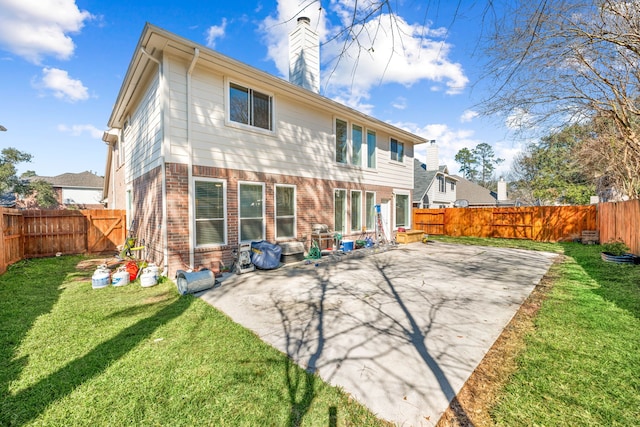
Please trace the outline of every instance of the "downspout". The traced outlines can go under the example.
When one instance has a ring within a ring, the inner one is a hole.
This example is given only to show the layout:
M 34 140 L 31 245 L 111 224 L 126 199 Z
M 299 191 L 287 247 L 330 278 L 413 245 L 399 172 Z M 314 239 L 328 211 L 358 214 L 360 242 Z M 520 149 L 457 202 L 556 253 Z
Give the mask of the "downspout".
M 159 69 L 160 106 L 161 106 L 160 118 L 162 134 L 161 152 L 160 156 L 161 168 L 161 186 L 162 208 L 162 223 L 161 227 L 163 254 L 163 274 L 167 275 L 169 270 L 168 261 L 169 256 L 168 245 L 168 225 L 167 212 L 168 214 L 167 201 L 166 170 L 165 163 L 165 148 L 164 137 L 165 133 L 164 126 L 164 101 L 163 96 L 164 80 L 163 67 L 161 62 L 146 51 L 144 47 L 140 47 L 140 50 L 145 56 L 158 65 Z
M 194 50 L 194 55 L 187 71 L 187 92 L 186 96 L 187 100 L 187 125 L 188 171 L 188 219 L 189 259 L 189 268 L 194 269 L 195 259 L 194 210 L 194 186 L 192 181 L 193 175 L 193 157 L 192 134 L 192 126 L 191 122 L 192 118 L 192 81 L 191 77 L 200 53 L 197 47 Z

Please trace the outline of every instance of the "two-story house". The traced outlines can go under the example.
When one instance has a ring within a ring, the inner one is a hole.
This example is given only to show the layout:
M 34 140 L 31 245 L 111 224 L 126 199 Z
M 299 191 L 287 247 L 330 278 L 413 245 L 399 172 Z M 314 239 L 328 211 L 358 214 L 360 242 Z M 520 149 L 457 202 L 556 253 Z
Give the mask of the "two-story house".
M 138 237 L 145 239 L 149 258 L 163 267 L 171 277 L 177 269 L 204 266 L 213 269 L 232 262 L 233 252 L 240 242 L 267 240 L 272 242 L 303 241 L 308 243 L 314 224 L 324 224 L 344 236 L 359 236 L 374 229 L 378 210 L 389 235 L 398 227 L 411 228 L 414 145 L 426 142 L 423 138 L 338 103 L 319 94 L 319 42 L 307 18 L 299 18 L 297 27 L 290 35 L 290 82 L 276 77 L 152 25 L 145 26 L 119 92 L 103 139 L 109 146 L 104 191 L 110 208 L 125 209 Z

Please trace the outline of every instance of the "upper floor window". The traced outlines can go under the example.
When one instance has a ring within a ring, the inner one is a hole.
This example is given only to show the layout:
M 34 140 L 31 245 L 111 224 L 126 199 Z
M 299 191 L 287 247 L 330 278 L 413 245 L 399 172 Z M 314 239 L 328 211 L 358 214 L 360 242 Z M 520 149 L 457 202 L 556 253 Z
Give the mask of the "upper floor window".
M 403 162 L 404 152 L 404 143 L 400 142 L 393 138 L 391 138 L 390 146 L 391 160 L 397 161 L 399 162 Z
M 439 175 L 437 179 L 438 179 L 439 189 L 438 191 L 442 193 L 446 193 L 446 184 L 444 176 L 440 175 Z
M 336 128 L 335 131 L 336 145 L 335 149 L 336 153 L 336 162 L 341 163 L 347 163 L 347 122 L 336 118 L 335 124 Z
M 363 135 L 363 131 L 362 127 L 354 124 L 352 126 L 352 154 L 351 163 L 357 166 L 361 166 L 362 160 L 362 149 Z
M 455 190 L 455 183 L 456 182 L 452 181 L 450 183 L 450 190 L 453 191 Z
M 369 130 L 367 132 L 367 168 L 376 168 L 376 135 L 375 131 Z
M 234 83 L 229 83 L 229 119 L 234 122 L 240 123 L 268 130 L 273 130 L 273 101 L 271 96 Z

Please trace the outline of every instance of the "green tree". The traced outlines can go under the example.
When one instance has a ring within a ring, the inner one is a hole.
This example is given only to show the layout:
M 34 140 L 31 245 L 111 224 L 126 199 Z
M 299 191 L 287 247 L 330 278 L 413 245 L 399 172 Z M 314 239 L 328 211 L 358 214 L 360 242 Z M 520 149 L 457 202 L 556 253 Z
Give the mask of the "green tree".
M 31 161 L 33 155 L 18 150 L 14 148 L 5 148 L 0 153 L 0 193 L 13 192 L 20 195 L 25 196 L 33 195 L 38 206 L 45 208 L 57 207 L 58 204 L 51 184 L 41 180 L 29 180 L 24 178 L 36 176 L 35 171 L 27 171 L 18 178 L 16 167 L 17 164 Z
M 41 180 L 34 180 L 29 183 L 29 188 L 31 195 L 32 193 L 38 206 L 42 208 L 53 208 L 58 207 L 59 204 L 54 192 L 51 184 L 45 181 Z
M 464 178 L 469 180 L 475 182 L 478 174 L 477 165 L 477 160 L 472 150 L 465 147 L 458 151 L 458 152 L 455 156 L 454 160 L 461 165 L 458 171 L 462 173 Z
M 16 165 L 25 162 L 30 162 L 33 157 L 29 154 L 10 147 L 3 149 L 0 153 L 0 193 L 4 193 L 12 191 L 21 194 L 28 194 L 28 184 L 16 176 Z
M 482 104 L 482 113 L 489 115 L 496 114 L 509 119 L 510 125 L 520 125 L 525 132 L 564 128 L 588 120 L 601 122 L 592 124 L 601 126 L 591 144 L 583 145 L 582 157 L 590 159 L 603 174 L 601 179 L 616 191 L 631 198 L 640 198 L 640 77 L 637 66 L 640 61 L 640 6 L 639 1 L 599 0 L 547 0 L 527 2 L 501 2 L 503 7 L 500 14 L 487 21 L 484 44 L 485 76 L 493 89 Z
M 491 145 L 484 143 L 480 143 L 474 148 L 472 152 L 478 166 L 478 183 L 481 185 L 486 187 L 488 183 L 492 180 L 496 166 L 503 162 L 505 159 L 496 158 L 495 153 Z
M 543 204 L 589 204 L 590 196 L 595 194 L 594 174 L 589 174 L 582 161 L 582 157 L 578 154 L 591 140 L 593 131 L 591 125 L 572 125 L 557 132 L 550 134 L 531 144 L 513 162 L 510 177 L 512 184 L 512 196 L 515 192 L 517 197 L 527 202 L 534 202 L 538 201 Z

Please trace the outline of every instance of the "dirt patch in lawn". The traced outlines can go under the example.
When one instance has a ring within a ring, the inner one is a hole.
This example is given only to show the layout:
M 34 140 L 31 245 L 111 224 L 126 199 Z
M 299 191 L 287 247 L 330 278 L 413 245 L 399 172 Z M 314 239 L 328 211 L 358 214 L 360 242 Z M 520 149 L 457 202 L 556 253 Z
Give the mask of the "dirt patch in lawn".
M 437 427 L 478 427 L 495 425 L 490 415 L 490 409 L 495 405 L 498 394 L 512 373 L 517 369 L 516 358 L 524 348 L 524 337 L 534 330 L 534 320 L 541 305 L 551 289 L 556 278 L 555 268 L 552 267 L 528 297 L 473 373 L 437 423 Z M 562 263 L 563 256 L 559 256 L 554 263 Z

